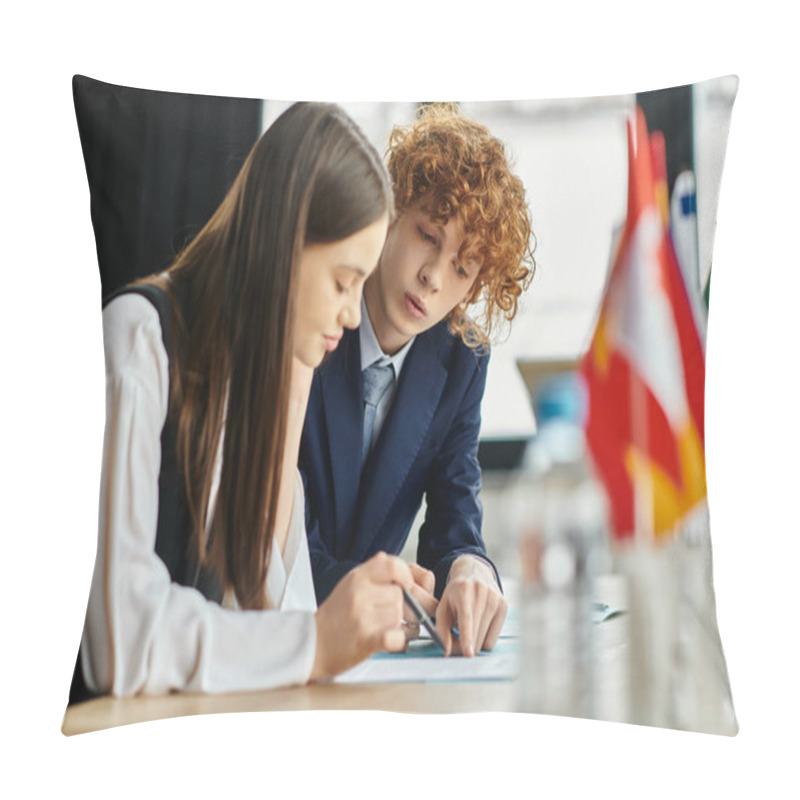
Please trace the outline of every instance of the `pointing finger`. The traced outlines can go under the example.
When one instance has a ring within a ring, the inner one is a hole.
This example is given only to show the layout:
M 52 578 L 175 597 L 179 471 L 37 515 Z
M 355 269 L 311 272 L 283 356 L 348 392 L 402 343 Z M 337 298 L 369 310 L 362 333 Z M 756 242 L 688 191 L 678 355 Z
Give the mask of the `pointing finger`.
M 456 609 L 462 653 L 467 657 L 471 657 L 475 655 L 475 645 L 474 616 L 471 597 L 466 593 L 461 593 L 459 597 L 459 604 Z
M 454 622 L 454 618 L 449 603 L 440 601 L 437 611 L 435 627 L 445 646 L 445 656 L 450 656 L 453 645 L 453 636 L 451 632 L 451 628 Z

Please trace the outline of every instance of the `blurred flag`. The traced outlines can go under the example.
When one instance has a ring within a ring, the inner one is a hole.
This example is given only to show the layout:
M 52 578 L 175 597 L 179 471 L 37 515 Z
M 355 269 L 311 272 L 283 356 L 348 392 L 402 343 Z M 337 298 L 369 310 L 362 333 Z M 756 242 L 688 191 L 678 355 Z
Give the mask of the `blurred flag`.
M 699 264 L 696 182 L 694 173 L 688 169 L 678 174 L 673 187 L 670 205 L 670 215 L 669 228 L 677 259 L 682 272 L 701 340 L 705 341 L 707 322 L 707 313 L 708 307 L 701 288 L 701 278 Z
M 629 182 L 627 219 L 609 278 L 593 340 L 580 368 L 590 394 L 587 437 L 596 468 L 609 496 L 614 534 L 618 540 L 638 535 L 662 538 L 674 530 L 677 522 L 705 496 L 704 429 L 704 352 L 669 234 L 663 135 L 649 136 L 643 112 L 637 106 L 634 119 L 628 122 Z

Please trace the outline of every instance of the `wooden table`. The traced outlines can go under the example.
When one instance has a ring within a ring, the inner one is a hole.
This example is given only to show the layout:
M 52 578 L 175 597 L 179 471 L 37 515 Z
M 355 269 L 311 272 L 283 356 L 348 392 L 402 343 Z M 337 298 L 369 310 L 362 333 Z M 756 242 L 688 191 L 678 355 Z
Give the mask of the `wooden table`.
M 121 699 L 105 697 L 70 706 L 65 714 L 62 731 L 66 736 L 146 721 L 200 714 L 227 713 L 245 711 L 332 710 L 378 710 L 409 713 L 448 713 L 516 710 L 518 687 L 516 681 L 497 681 L 441 684 L 409 683 L 383 684 L 325 684 L 252 692 L 212 695 L 182 693 L 162 696 L 145 696 Z
M 67 736 L 145 721 L 194 715 L 248 711 L 334 710 L 377 710 L 417 714 L 434 714 L 468 712 L 510 712 L 520 710 L 521 693 L 518 680 L 411 683 L 335 683 L 216 695 L 180 693 L 160 696 L 143 696 L 123 699 L 103 697 L 67 708 L 61 731 Z M 684 709 L 667 708 L 667 716 L 649 721 L 636 711 L 644 701 L 634 692 L 630 667 L 639 661 L 632 658 L 629 637 L 629 614 L 622 614 L 594 627 L 592 665 L 593 684 L 591 717 L 602 720 L 636 722 L 728 734 L 735 733 L 736 725 L 732 707 L 723 713 L 719 711 L 730 697 L 723 662 L 720 666 L 721 649 L 715 636 L 708 636 L 699 616 L 684 633 L 694 633 L 697 639 L 695 663 L 682 661 L 670 666 L 668 689 L 672 692 L 680 691 L 685 702 L 698 703 L 698 697 L 710 700 L 713 707 L 705 717 L 687 717 Z M 602 585 L 599 597 L 617 607 L 625 608 L 626 604 L 619 580 L 615 577 Z M 653 676 L 646 674 L 645 689 Z M 701 712 L 710 705 L 697 705 Z
M 104 697 L 68 707 L 61 730 L 66 736 L 146 721 L 192 715 L 248 711 L 331 710 L 376 710 L 421 714 L 472 712 L 509 712 L 519 710 L 520 689 L 518 680 L 421 683 L 335 683 L 216 695 L 180 693 L 158 696 L 142 696 L 124 699 Z M 626 694 L 627 654 L 626 617 L 622 616 L 608 621 L 597 627 L 596 632 L 599 636 L 596 667 L 602 688 L 597 714 L 604 720 L 624 721 L 627 714 Z M 622 605 L 618 584 L 609 583 L 602 586 L 602 598 L 614 605 Z M 507 594 L 516 598 L 517 589 L 514 581 L 506 578 Z

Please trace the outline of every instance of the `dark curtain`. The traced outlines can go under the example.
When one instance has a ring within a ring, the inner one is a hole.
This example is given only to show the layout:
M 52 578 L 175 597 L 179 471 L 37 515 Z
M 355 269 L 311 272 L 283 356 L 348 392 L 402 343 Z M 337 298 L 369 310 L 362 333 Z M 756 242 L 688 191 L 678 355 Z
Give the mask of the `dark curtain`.
M 637 102 L 644 112 L 649 132 L 659 130 L 664 134 L 666 147 L 668 191 L 671 197 L 675 180 L 681 171 L 694 169 L 693 127 L 693 98 L 691 85 L 640 93 L 636 95 Z
M 168 266 L 219 205 L 261 130 L 261 100 L 241 99 L 151 91 L 117 86 L 78 76 L 73 77 L 73 92 L 78 126 L 91 195 L 91 213 L 95 236 L 103 297 L 136 278 L 157 272 Z

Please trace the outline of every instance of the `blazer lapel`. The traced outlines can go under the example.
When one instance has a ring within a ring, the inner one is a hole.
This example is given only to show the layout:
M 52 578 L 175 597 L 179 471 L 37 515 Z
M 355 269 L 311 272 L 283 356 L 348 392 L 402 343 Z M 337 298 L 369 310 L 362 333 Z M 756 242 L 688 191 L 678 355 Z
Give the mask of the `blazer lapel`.
M 363 411 L 360 363 L 360 348 L 358 332 L 346 330 L 339 346 L 320 371 L 321 393 L 328 439 L 336 518 L 335 530 L 345 535 L 352 529 L 357 508 L 363 421 Z M 336 542 L 337 551 L 341 542 Z
M 362 506 L 358 517 L 355 552 L 362 558 L 377 535 L 427 436 L 447 379 L 446 356 L 451 344 L 449 332 L 443 337 L 438 326 L 418 337 L 407 357 L 401 373 L 396 395 L 382 431 L 367 461 L 361 482 L 360 501 Z

